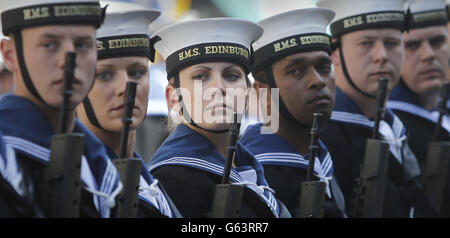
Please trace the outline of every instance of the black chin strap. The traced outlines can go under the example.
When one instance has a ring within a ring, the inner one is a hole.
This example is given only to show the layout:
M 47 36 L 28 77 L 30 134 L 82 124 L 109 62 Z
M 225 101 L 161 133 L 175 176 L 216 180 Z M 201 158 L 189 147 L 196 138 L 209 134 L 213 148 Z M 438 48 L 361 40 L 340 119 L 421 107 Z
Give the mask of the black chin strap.
M 22 76 L 24 83 L 30 93 L 41 102 L 52 109 L 58 111 L 61 109 L 52 106 L 45 102 L 40 95 L 32 82 L 32 81 L 26 66 L 23 53 L 23 47 L 22 34 L 20 30 L 18 31 L 13 33 L 16 47 L 18 61 Z
M 95 114 L 95 112 L 89 99 L 88 96 L 86 96 L 83 101 L 83 105 L 85 113 L 86 113 L 87 117 L 91 124 L 100 129 L 106 130 L 100 125 L 100 124 Z
M 187 111 L 188 110 L 185 110 L 186 107 L 183 101 L 181 93 L 180 84 L 179 72 L 176 72 L 174 75 L 174 87 L 175 87 L 178 98 L 178 104 L 179 102 L 181 112 L 184 118 L 189 124 L 193 126 L 211 133 L 219 134 L 223 134 L 228 132 L 231 129 L 217 130 L 212 130 L 200 127 L 199 125 L 194 122 Z
M 337 47 L 339 50 L 340 59 L 342 68 L 344 75 L 344 76 L 349 84 L 358 92 L 363 95 L 367 97 L 375 99 L 376 97 L 376 95 L 374 95 L 367 93 L 363 91 L 359 88 L 356 85 L 352 80 L 348 72 L 344 58 L 343 54 L 342 45 L 343 44 L 339 44 Z
M 280 94 L 279 99 L 279 111 L 284 118 L 285 118 L 292 123 L 299 126 L 306 128 L 311 128 L 311 126 L 300 122 L 290 113 L 283 100 Z M 268 82 L 270 88 L 278 88 L 274 79 L 272 68 L 273 67 L 269 66 L 264 69 L 264 70 L 267 80 L 267 84 Z

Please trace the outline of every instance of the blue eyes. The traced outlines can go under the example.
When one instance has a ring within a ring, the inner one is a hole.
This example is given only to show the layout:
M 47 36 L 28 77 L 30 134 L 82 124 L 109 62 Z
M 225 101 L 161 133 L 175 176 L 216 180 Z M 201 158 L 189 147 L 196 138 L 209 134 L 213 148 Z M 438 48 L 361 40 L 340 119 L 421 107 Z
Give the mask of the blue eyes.
M 79 42 L 75 42 L 74 44 L 75 50 L 82 52 L 86 52 L 92 49 L 93 49 L 93 43 L 86 41 L 83 41 Z M 61 43 L 58 41 L 46 41 L 41 44 L 41 46 L 48 50 L 54 51 L 59 50 L 60 46 L 61 48 Z
M 97 73 L 95 77 L 98 79 L 106 81 L 109 80 L 113 79 L 114 75 L 114 72 L 106 71 L 101 72 Z M 136 71 L 131 71 L 127 72 L 129 78 L 132 79 L 140 79 L 147 73 L 139 70 Z

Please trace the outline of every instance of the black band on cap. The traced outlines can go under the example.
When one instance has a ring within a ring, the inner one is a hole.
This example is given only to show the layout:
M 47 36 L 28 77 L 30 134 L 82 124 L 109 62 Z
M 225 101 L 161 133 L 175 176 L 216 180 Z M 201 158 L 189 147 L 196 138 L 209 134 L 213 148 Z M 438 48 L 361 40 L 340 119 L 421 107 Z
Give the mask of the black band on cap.
M 409 19 L 409 25 L 410 29 L 420 28 L 439 25 L 446 25 L 448 20 L 447 11 L 444 9 L 441 10 L 434 10 L 416 13 L 411 14 L 411 16 Z
M 3 12 L 1 16 L 3 34 L 6 35 L 26 27 L 57 24 L 58 25 L 68 24 L 87 25 L 92 25 L 98 28 L 103 21 L 104 16 L 103 11 L 98 2 L 87 3 L 85 2 L 79 2 L 77 3 L 62 3 L 37 5 L 13 9 Z
M 325 51 L 329 54 L 331 54 L 331 38 L 329 35 L 322 33 L 308 33 L 288 37 L 275 41 L 255 51 L 252 56 L 253 65 L 252 66 L 252 72 L 258 72 L 265 67 L 280 59 L 292 54 L 300 52 L 321 51 Z
M 166 70 L 168 74 L 167 78 L 169 79 L 174 76 L 174 74 L 183 68 L 200 63 L 211 62 L 228 62 L 237 63 L 243 66 L 246 73 L 249 73 L 250 67 L 249 52 L 248 48 L 239 44 L 229 43 L 217 43 L 207 43 L 190 46 L 177 51 L 166 58 Z
M 100 38 L 96 39 L 99 40 L 97 50 L 98 60 L 109 58 L 123 57 L 134 56 L 142 56 L 153 60 L 154 56 L 152 53 L 151 46 L 149 37 L 145 34 L 135 34 L 137 35 L 116 36 Z
M 402 31 L 405 29 L 405 14 L 401 11 L 388 11 L 384 12 L 376 12 L 357 15 L 351 16 L 337 21 L 331 24 L 330 29 L 333 37 L 338 37 L 343 34 L 348 33 L 354 31 L 366 29 L 387 28 L 393 28 L 398 29 Z
M 450 21 L 450 5 L 448 5 L 446 6 L 447 16 L 447 20 Z

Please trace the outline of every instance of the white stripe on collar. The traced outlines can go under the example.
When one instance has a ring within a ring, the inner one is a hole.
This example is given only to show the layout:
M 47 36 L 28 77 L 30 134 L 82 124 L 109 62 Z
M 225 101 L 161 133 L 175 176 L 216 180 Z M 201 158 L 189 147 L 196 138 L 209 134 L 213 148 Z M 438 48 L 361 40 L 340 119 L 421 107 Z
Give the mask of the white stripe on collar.
M 20 185 L 22 181 L 22 173 L 20 169 L 16 159 L 14 150 L 9 144 L 5 143 L 6 153 L 6 159 L 5 157 L 6 163 L 3 159 L 0 154 L 0 172 L 6 181 L 10 182 L 9 183 L 20 196 L 24 195 L 23 194 L 23 191 Z
M 403 142 L 406 138 L 401 136 L 404 127 L 400 119 L 395 115 L 393 115 L 393 123 L 392 128 L 386 121 L 382 120 L 380 122 L 380 126 L 378 131 L 386 140 L 390 144 L 389 149 L 399 163 L 402 164 L 401 147 L 399 149 L 399 142 Z M 332 113 L 331 120 L 356 124 L 364 126 L 370 128 L 374 128 L 374 121 L 370 121 L 366 116 L 360 114 L 338 111 L 333 111 Z
M 388 107 L 392 109 L 406 112 L 420 117 L 430 121 L 436 124 L 438 122 L 439 112 L 437 111 L 433 111 L 431 112 L 423 108 L 413 104 L 401 101 L 393 100 L 391 100 L 387 102 L 387 107 Z M 443 128 L 449 132 L 450 132 L 450 118 L 448 115 L 444 115 L 442 123 L 442 128 Z
M 42 161 L 40 162 L 48 163 L 50 156 L 50 150 L 46 148 L 29 141 L 22 138 L 10 136 L 4 136 L 3 138 L 5 142 L 15 149 L 31 155 L 34 155 L 35 159 Z M 82 159 L 81 167 L 82 165 L 81 174 L 81 180 L 91 189 L 96 191 L 98 190 L 98 186 L 92 171 L 87 160 L 83 154 Z M 111 184 L 111 180 L 114 180 L 114 178 L 116 171 L 111 171 L 112 168 L 114 168 L 109 158 L 107 162 L 108 164 L 107 169 L 103 177 L 102 186 L 99 192 L 110 194 L 113 187 Z M 99 201 L 101 201 L 100 204 L 102 204 L 105 199 L 93 194 L 94 198 L 94 203 L 97 209 L 103 217 L 109 217 L 109 208 L 107 212 L 101 205 L 99 209 Z M 109 190 L 109 193 L 108 193 L 103 190 Z
M 344 122 L 348 122 L 361 125 L 372 128 L 374 127 L 374 122 L 369 120 L 368 118 L 363 115 L 355 113 L 344 112 L 340 111 L 333 111 L 331 116 L 331 120 L 341 121 Z
M 309 161 L 305 159 L 302 155 L 293 153 L 277 152 L 271 153 L 263 153 L 255 155 L 255 157 L 261 164 L 267 164 L 264 162 L 273 162 L 277 163 L 281 162 L 288 163 L 295 163 L 303 165 L 308 166 Z M 332 179 L 332 175 L 326 176 L 329 172 L 332 167 L 332 163 L 330 154 L 328 152 L 323 161 L 324 164 L 321 163 L 318 157 L 315 158 L 314 169 L 314 174 L 322 181 L 326 182 L 327 186 L 326 189 L 326 193 L 329 198 L 332 198 L 329 181 Z
M 148 167 L 148 170 L 151 171 L 159 167 L 166 165 L 181 165 L 193 167 L 199 167 L 211 172 L 211 173 L 216 174 L 220 176 L 223 174 L 224 167 L 218 165 L 198 158 L 186 157 L 175 157 L 168 159 L 152 165 Z M 230 175 L 231 180 L 234 180 L 233 184 L 241 184 L 246 185 L 249 189 L 253 190 L 251 186 L 252 185 L 259 187 L 254 183 L 250 183 L 246 181 L 242 178 L 240 174 L 238 174 L 231 170 Z M 269 190 L 269 199 L 265 196 L 257 193 L 268 204 L 274 215 L 278 217 L 278 214 L 276 213 L 277 202 L 276 200 L 271 200 L 270 198 L 274 196 Z M 276 203 L 274 206 L 273 202 Z
M 189 157 L 175 157 L 168 159 L 152 165 L 148 167 L 149 172 L 159 167 L 165 165 L 180 165 L 195 166 L 200 167 L 219 175 L 223 174 L 223 172 L 224 168 L 215 164 L 201 159 Z M 230 171 L 230 177 L 234 180 L 238 182 L 239 182 L 243 181 L 241 177 L 233 171 Z

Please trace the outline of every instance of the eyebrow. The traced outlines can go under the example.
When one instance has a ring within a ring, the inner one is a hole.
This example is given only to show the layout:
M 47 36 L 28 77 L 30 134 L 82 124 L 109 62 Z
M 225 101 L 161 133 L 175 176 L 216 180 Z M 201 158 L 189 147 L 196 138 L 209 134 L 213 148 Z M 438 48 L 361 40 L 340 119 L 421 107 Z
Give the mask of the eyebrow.
M 424 40 L 428 41 L 439 40 L 445 40 L 447 38 L 445 34 L 438 34 L 440 35 L 435 35 L 430 37 L 414 39 L 411 39 L 404 42 L 406 43 L 419 43 Z
M 396 37 L 388 36 L 380 38 L 381 37 L 375 36 L 362 36 L 358 38 L 357 37 L 356 41 L 363 40 L 376 40 L 380 39 L 381 40 L 402 40 L 402 37 Z
M 295 66 L 295 65 L 304 64 L 310 62 L 313 64 L 321 64 L 325 63 L 327 64 L 331 64 L 331 59 L 325 56 L 320 55 L 320 56 L 311 57 L 311 58 L 302 57 L 291 60 L 288 63 L 284 68 L 286 70 L 287 70 Z
M 48 33 L 44 33 L 41 37 L 41 38 L 56 39 L 60 39 L 64 38 L 63 36 L 56 34 Z M 83 35 L 79 36 L 75 36 L 74 39 L 75 40 L 90 40 L 95 41 L 94 38 L 90 35 Z
M 142 62 L 135 62 L 130 65 L 128 66 L 131 67 L 143 67 L 147 68 L 147 64 L 146 64 Z
M 208 70 L 212 70 L 212 68 L 206 66 L 200 65 L 196 66 L 195 66 L 194 70 L 198 68 L 200 68 Z M 231 64 L 233 65 L 230 65 L 224 68 L 223 70 L 227 70 L 235 67 L 240 68 L 240 67 L 241 66 L 237 65 Z

